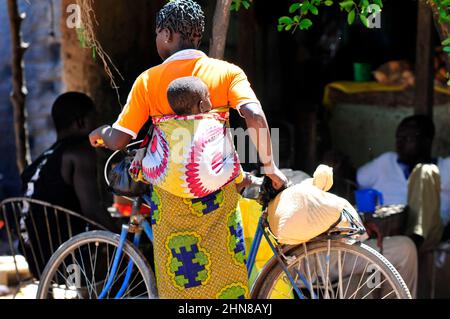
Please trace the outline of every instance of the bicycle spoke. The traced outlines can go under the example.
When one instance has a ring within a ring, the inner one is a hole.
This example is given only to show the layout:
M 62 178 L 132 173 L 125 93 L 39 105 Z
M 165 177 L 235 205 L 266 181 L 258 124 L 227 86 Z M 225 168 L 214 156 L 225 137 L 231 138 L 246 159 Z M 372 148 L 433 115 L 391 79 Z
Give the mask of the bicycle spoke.
M 102 291 L 103 293 L 103 289 L 104 291 L 106 285 L 109 278 L 111 268 L 117 248 L 117 247 L 114 246 L 114 250 L 112 255 L 111 257 L 111 261 L 109 261 L 109 246 L 110 245 L 106 244 L 107 256 L 107 263 L 108 265 L 107 272 L 101 292 Z
M 325 289 L 329 289 L 325 285 L 324 279 L 325 277 L 323 270 L 322 264 L 320 258 L 320 256 L 317 252 L 316 255 L 316 260 L 318 264 L 320 271 L 321 272 L 320 277 L 322 280 L 323 285 Z M 321 290 L 323 298 L 326 298 L 325 294 L 326 294 L 322 288 Z M 320 285 L 320 282 L 319 283 Z
M 38 291 L 39 298 L 66 299 L 85 298 L 98 299 L 101 286 L 106 298 L 114 298 L 123 287 L 123 292 L 120 297 L 124 299 L 150 297 L 150 280 L 152 280 L 152 270 L 146 264 L 144 259 L 140 257 L 134 247 L 125 242 L 124 250 L 119 252 L 119 243 L 117 235 L 110 234 L 105 231 L 94 231 L 89 234 L 85 233 L 76 236 L 63 245 L 68 248 L 59 250 L 54 256 L 54 263 L 46 271 Z M 111 280 L 108 291 L 105 290 L 108 278 Z M 111 273 L 115 260 L 116 273 Z
M 399 273 L 392 269 L 386 260 L 382 259 L 377 252 L 363 244 L 332 241 L 328 240 L 323 242 L 316 242 L 297 247 L 296 252 L 291 256 L 296 256 L 294 261 L 291 265 L 289 273 L 291 273 L 296 285 L 302 292 L 311 292 L 304 297 L 339 299 L 365 299 L 370 298 L 383 299 L 395 297 L 400 298 L 410 298 L 403 281 L 397 279 Z M 276 297 L 289 298 L 288 294 L 293 292 L 292 287 L 282 287 L 280 280 L 285 280 L 283 269 L 279 266 L 274 270 L 277 280 L 263 285 L 261 290 L 256 292 L 258 298 Z
M 342 279 L 343 281 L 342 274 L 342 270 L 341 255 L 341 251 L 338 251 L 338 286 L 339 294 L 337 291 L 336 294 L 338 297 L 339 295 L 341 300 L 343 297 L 343 292 Z
M 131 291 L 135 290 L 139 285 L 140 283 L 144 283 L 144 280 L 141 280 L 134 288 L 130 289 L 129 293 L 131 293 Z M 120 299 L 125 299 L 123 297 Z
M 390 293 L 381 298 L 381 299 L 385 299 L 390 295 L 393 293 L 395 293 L 395 290 L 392 290 Z
M 127 265 L 128 263 L 126 261 L 124 268 L 119 275 L 114 276 L 114 279 L 111 285 L 112 288 L 116 282 L 126 273 L 127 269 Z M 122 265 L 122 261 L 126 258 L 122 255 L 117 269 L 120 270 Z M 109 294 L 108 295 L 109 297 Z
M 319 264 L 321 271 L 322 280 L 325 291 L 324 295 L 323 295 L 325 299 L 330 299 L 329 293 L 331 289 L 332 292 L 333 290 L 333 288 L 329 279 L 329 259 L 328 252 L 326 256 L 324 256 L 324 261 L 326 265 L 326 271 L 324 274 L 322 263 L 320 259 L 320 255 L 318 258 Z
M 356 265 L 357 259 L 358 261 L 359 256 L 356 256 L 356 258 L 353 265 L 351 274 L 350 275 L 349 281 L 348 281 L 347 285 L 344 295 L 343 299 L 344 298 L 345 300 L 345 297 L 347 294 L 348 289 L 351 282 Z
M 93 264 L 94 264 L 94 268 L 93 272 L 94 276 L 93 278 L 95 283 L 95 275 L 97 263 L 98 247 L 98 243 L 94 243 L 95 247 L 95 258 Z M 98 295 L 96 292 L 96 296 L 98 300 Z
M 363 283 L 365 284 L 361 285 L 361 282 L 364 277 L 365 272 L 366 273 L 368 262 L 367 262 L 362 276 L 361 277 L 359 284 L 356 291 L 349 297 L 349 299 L 353 296 L 355 297 L 352 299 L 355 299 L 357 294 L 359 290 L 361 290 L 363 286 L 367 284 L 368 281 L 372 279 L 376 272 L 368 277 L 368 279 Z
M 143 293 L 139 295 L 135 296 L 132 298 L 130 299 L 137 299 L 142 296 L 148 296 L 148 293 L 146 292 L 144 293 Z
M 369 295 L 376 289 L 378 289 L 378 287 L 373 287 L 375 288 L 371 288 L 373 289 L 371 290 L 363 297 L 360 299 L 364 299 Z M 380 285 L 384 283 L 387 279 L 384 279 L 380 284 Z
M 129 295 L 130 291 L 130 287 L 132 287 L 134 283 L 134 282 L 138 276 L 139 274 L 139 272 L 135 272 L 131 281 L 127 286 L 126 290 L 124 294 L 124 296 Z
M 139 271 L 136 271 L 131 282 L 127 287 L 127 289 L 125 293 L 126 295 L 130 293 L 130 287 L 132 287 L 134 282 L 136 279 L 137 277 L 138 279 L 138 275 L 141 275 L 142 278 L 142 276 Z
M 88 277 L 85 271 L 84 261 L 83 260 L 83 256 L 82 256 L 80 248 L 77 248 L 78 251 L 81 258 L 82 267 L 81 269 L 83 272 L 86 282 L 87 289 L 89 294 L 89 299 L 92 299 L 91 290 L 90 291 L 89 286 L 91 286 L 91 284 L 88 279 Z
M 305 254 L 306 262 L 306 266 L 308 278 L 309 287 L 308 288 L 310 291 L 311 297 L 312 299 L 316 299 L 314 295 L 314 291 L 312 285 L 311 269 L 310 268 L 309 259 L 307 251 L 307 247 L 305 243 L 304 245 Z
M 111 284 L 110 288 L 107 294 L 109 300 L 110 292 L 111 294 L 111 289 L 114 285 L 117 280 L 121 274 L 118 277 L 117 274 L 113 274 L 114 278 L 113 276 L 114 279 Z M 122 265 L 123 257 L 124 259 L 123 254 L 120 258 L 120 259 L 118 263 L 116 272 L 117 271 L 121 269 L 120 268 Z M 115 254 L 119 254 L 120 253 L 117 249 L 117 247 L 115 247 Z M 112 259 L 113 263 L 116 256 L 114 255 Z
M 327 242 L 328 243 L 327 256 L 325 262 L 326 260 L 326 281 L 325 286 L 327 290 L 326 291 L 326 298 L 329 299 L 329 292 L 328 288 L 329 280 L 330 260 L 330 254 L 331 246 L 330 248 L 331 242 L 329 239 Z
M 92 259 L 91 244 L 92 243 L 88 243 L 87 246 L 88 246 L 89 254 L 89 259 L 92 273 L 91 280 L 92 278 L 93 287 L 93 291 L 95 294 L 97 300 L 98 298 L 98 294 L 96 290 L 95 272 Z
M 316 294 L 318 299 L 321 295 L 323 296 L 323 289 L 322 291 L 319 279 L 319 276 L 317 272 L 317 261 L 315 258 L 315 263 L 314 271 L 316 280 L 317 292 Z M 316 253 L 316 257 L 317 259 L 317 255 Z M 321 291 L 322 294 L 320 294 Z

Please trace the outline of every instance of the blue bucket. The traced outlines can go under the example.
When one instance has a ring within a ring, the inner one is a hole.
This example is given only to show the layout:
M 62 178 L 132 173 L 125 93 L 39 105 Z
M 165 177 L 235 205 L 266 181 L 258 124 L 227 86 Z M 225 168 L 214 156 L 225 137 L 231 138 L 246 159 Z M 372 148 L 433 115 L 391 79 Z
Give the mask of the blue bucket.
M 366 213 L 374 213 L 378 204 L 383 206 L 384 202 L 382 193 L 374 189 L 363 189 L 355 191 L 356 206 L 359 212 Z

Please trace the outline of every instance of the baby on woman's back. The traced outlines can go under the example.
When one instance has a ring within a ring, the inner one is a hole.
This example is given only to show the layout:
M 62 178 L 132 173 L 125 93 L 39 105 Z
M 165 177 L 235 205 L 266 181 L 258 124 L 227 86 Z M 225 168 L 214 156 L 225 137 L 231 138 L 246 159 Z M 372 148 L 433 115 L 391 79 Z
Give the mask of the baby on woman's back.
M 142 180 L 180 197 L 189 199 L 202 198 L 220 190 L 224 186 L 232 182 L 238 184 L 238 191 L 242 185 L 245 175 L 241 167 L 238 155 L 233 144 L 233 138 L 228 128 L 228 111 L 211 112 L 212 106 L 207 85 L 197 77 L 190 76 L 176 79 L 169 84 L 167 91 L 167 100 L 176 115 L 168 115 L 153 119 L 154 127 L 147 147 L 140 152 L 134 160 L 130 169 L 130 173 L 135 180 Z
M 170 83 L 167 92 L 167 97 L 170 105 L 176 115 L 183 116 L 192 115 L 209 112 L 212 108 L 208 87 L 202 80 L 197 77 L 191 76 L 176 79 Z

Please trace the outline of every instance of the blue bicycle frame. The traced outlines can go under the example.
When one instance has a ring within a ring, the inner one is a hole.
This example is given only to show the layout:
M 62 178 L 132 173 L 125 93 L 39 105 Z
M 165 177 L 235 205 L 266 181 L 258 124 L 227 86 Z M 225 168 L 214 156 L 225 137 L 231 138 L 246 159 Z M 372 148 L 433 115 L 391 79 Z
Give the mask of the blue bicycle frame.
M 262 215 L 259 220 L 249 253 L 246 265 L 249 277 L 255 264 L 256 256 L 261 243 L 262 238 L 264 237 L 268 243 L 274 255 L 283 269 L 299 298 L 304 299 L 304 295 L 297 286 L 294 279 L 289 271 L 288 267 L 282 259 L 264 226 L 265 220 L 264 214 Z M 98 299 L 102 299 L 106 296 L 114 281 L 128 233 L 130 232 L 129 225 L 123 225 L 122 228 L 119 243 L 108 279 L 106 284 L 99 296 Z M 139 223 L 139 229 L 134 234 L 133 245 L 138 246 L 140 242 L 142 231 L 142 229 L 151 242 L 153 242 L 153 232 L 150 224 L 147 220 L 143 219 Z M 131 276 L 134 264 L 132 260 L 130 259 L 127 266 L 125 277 L 121 286 L 115 297 L 115 300 L 121 298 L 125 292 Z M 133 203 L 132 218 L 138 215 L 142 201 L 142 199 L 136 199 Z M 302 274 L 296 270 L 299 277 L 309 290 L 313 299 L 315 296 L 312 287 L 307 281 Z

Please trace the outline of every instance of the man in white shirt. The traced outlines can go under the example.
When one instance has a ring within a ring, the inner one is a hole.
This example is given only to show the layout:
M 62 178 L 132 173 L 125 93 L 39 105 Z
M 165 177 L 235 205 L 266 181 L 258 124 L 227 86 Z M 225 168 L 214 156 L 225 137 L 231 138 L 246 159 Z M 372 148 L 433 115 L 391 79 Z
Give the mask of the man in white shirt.
M 420 252 L 434 248 L 442 240 L 443 226 L 447 224 L 450 219 L 450 158 L 435 158 L 431 157 L 432 144 L 435 133 L 435 128 L 431 119 L 424 115 L 416 115 L 405 118 L 399 125 L 396 135 L 396 152 L 385 153 L 360 168 L 357 173 L 357 181 L 360 188 L 373 188 L 383 193 L 385 205 L 396 204 L 408 205 L 408 222 L 406 226 L 406 235 L 410 236 L 416 244 Z

